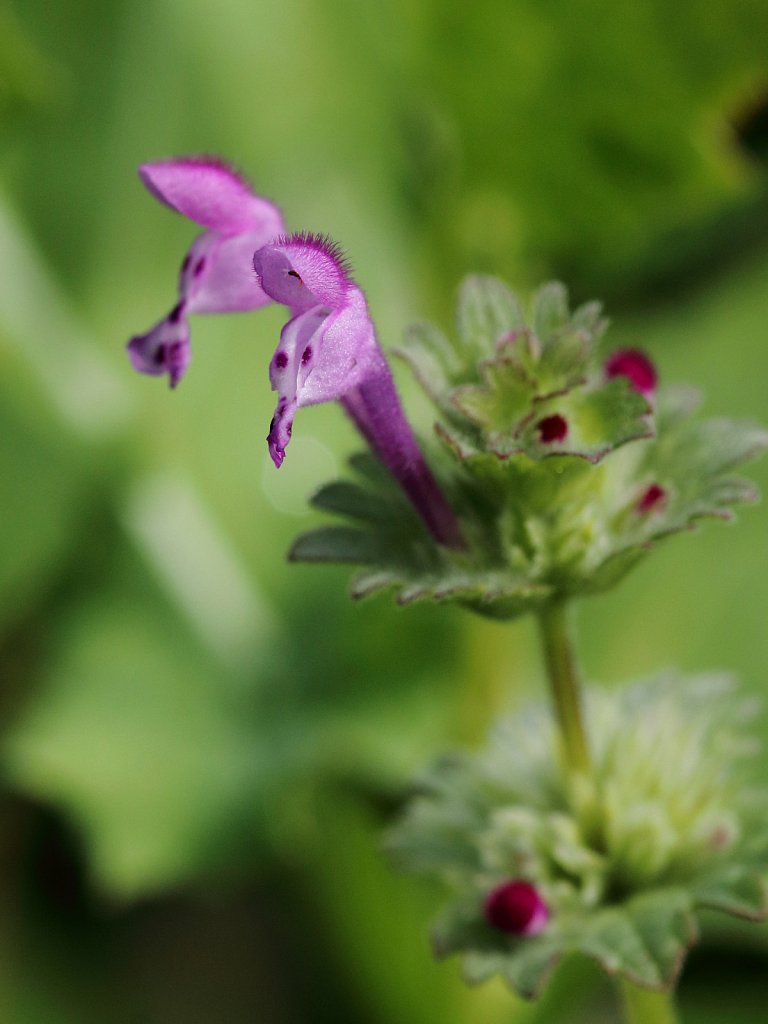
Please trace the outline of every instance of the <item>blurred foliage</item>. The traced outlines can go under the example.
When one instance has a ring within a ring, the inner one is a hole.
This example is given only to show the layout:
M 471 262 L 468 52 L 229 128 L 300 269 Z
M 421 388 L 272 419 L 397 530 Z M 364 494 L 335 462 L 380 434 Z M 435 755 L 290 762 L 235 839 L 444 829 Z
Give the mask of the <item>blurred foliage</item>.
M 190 227 L 149 200 L 134 175 L 138 162 L 180 152 L 221 152 L 244 169 L 261 192 L 280 202 L 292 227 L 329 231 L 348 248 L 387 345 L 417 316 L 445 322 L 457 281 L 467 271 L 491 271 L 524 289 L 545 276 L 560 276 L 579 298 L 603 297 L 614 314 L 613 341 L 650 347 L 665 381 L 689 381 L 707 392 L 710 413 L 765 419 L 768 210 L 765 175 L 768 7 L 760 0 L 722 0 L 642 5 L 486 0 L 477 5 L 299 0 L 293 3 L 89 0 L 0 4 L 0 250 L 0 670 L 3 718 L 0 886 L 7 911 L 0 923 L 0 1004 L 8 1024 L 249 1021 L 610 1021 L 611 996 L 585 964 L 566 965 L 544 1003 L 525 1007 L 495 985 L 464 991 L 450 968 L 434 966 L 423 938 L 434 895 L 388 873 L 377 840 L 410 773 L 445 745 L 479 741 L 490 715 L 541 683 L 530 627 L 476 623 L 452 611 L 347 602 L 344 571 L 285 565 L 283 556 L 296 532 L 314 523 L 305 500 L 353 448 L 353 431 L 334 407 L 305 411 L 285 467 L 275 474 L 262 441 L 271 407 L 265 360 L 280 326 L 279 312 L 198 321 L 191 374 L 176 395 L 130 374 L 121 344 L 167 308 Z M 597 679 L 633 677 L 673 661 L 688 670 L 728 665 L 757 693 L 764 689 L 767 565 L 764 512 L 748 510 L 734 533 L 716 528 L 662 550 L 615 594 L 588 602 L 581 616 L 586 668 Z M 711 940 L 731 951 L 729 983 L 747 1008 L 766 958 L 766 941 L 734 929 Z M 692 1021 L 722 1021 L 722 1006 L 708 996 L 713 973 L 694 957 L 681 994 Z

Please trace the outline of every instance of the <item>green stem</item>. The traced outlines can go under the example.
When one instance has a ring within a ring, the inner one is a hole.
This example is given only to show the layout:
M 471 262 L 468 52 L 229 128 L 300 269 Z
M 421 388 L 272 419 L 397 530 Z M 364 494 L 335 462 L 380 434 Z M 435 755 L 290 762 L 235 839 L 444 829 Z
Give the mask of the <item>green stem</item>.
M 643 989 L 620 977 L 617 981 L 623 1002 L 627 1024 L 678 1024 L 678 1016 L 676 1012 L 671 994 L 662 992 L 654 992 Z
M 566 771 L 570 777 L 591 776 L 591 761 L 587 737 L 582 714 L 579 681 L 569 627 L 567 608 L 563 602 L 546 605 L 540 613 L 541 632 L 553 702 L 559 728 Z

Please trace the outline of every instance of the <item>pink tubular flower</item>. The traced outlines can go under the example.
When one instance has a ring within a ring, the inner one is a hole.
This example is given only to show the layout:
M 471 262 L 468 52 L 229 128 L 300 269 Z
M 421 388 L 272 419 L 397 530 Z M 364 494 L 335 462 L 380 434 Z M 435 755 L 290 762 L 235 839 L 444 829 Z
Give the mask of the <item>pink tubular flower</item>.
M 437 541 L 454 548 L 464 546 L 458 523 L 426 464 L 399 401 L 389 367 L 380 348 L 364 294 L 349 275 L 349 268 L 336 245 L 328 238 L 308 233 L 279 237 L 256 251 L 252 261 L 263 293 L 291 309 L 291 316 L 281 332 L 280 342 L 270 364 L 270 381 L 279 398 L 267 441 L 275 466 L 281 466 L 290 437 L 295 413 L 301 407 L 339 399 L 375 453 L 395 477 Z
M 532 936 L 541 932 L 549 921 L 550 910 L 534 886 L 524 880 L 513 880 L 501 884 L 489 893 L 485 900 L 484 909 L 486 919 L 491 926 L 506 933 L 522 936 Z
M 186 157 L 142 165 L 138 173 L 149 191 L 162 202 L 206 229 L 193 243 L 182 264 L 178 286 L 179 300 L 168 315 L 145 334 L 133 337 L 126 346 L 134 368 L 140 372 L 155 375 L 168 374 L 171 387 L 175 387 L 184 375 L 190 358 L 188 313 L 218 313 L 253 310 L 271 301 L 253 278 L 252 253 L 284 230 L 281 214 L 271 202 L 255 195 L 240 177 L 222 162 L 209 158 Z
M 634 348 L 619 349 L 607 358 L 604 367 L 605 374 L 609 378 L 624 376 L 629 380 L 633 388 L 645 397 L 651 396 L 655 391 L 657 384 L 657 371 L 652 361 L 642 350 Z

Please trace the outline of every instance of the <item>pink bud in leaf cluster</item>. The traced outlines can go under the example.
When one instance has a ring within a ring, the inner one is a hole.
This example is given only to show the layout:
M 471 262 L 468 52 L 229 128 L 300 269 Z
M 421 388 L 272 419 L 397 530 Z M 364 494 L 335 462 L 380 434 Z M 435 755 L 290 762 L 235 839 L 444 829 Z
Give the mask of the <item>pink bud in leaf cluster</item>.
M 605 374 L 609 378 L 620 376 L 626 377 L 634 389 L 647 398 L 654 393 L 658 381 L 656 368 L 651 360 L 642 350 L 635 348 L 627 348 L 618 350 L 608 357 L 604 365 Z
M 550 444 L 564 441 L 568 433 L 568 424 L 565 418 L 559 414 L 553 414 L 543 418 L 537 423 L 537 427 L 541 442 L 545 444 Z
M 485 918 L 493 928 L 513 935 L 530 936 L 540 933 L 546 925 L 550 916 L 549 908 L 534 885 L 519 879 L 503 883 L 491 891 L 486 898 L 484 905 Z
M 652 483 L 645 489 L 636 502 L 636 510 L 643 515 L 661 509 L 666 501 L 667 495 L 665 489 L 657 483 Z

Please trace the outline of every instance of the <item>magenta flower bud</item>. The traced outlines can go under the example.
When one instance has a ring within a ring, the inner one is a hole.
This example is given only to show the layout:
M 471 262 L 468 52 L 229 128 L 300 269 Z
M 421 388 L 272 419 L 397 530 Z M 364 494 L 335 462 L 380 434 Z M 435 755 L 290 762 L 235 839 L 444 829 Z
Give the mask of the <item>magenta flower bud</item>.
M 181 266 L 178 288 L 179 300 L 170 313 L 147 333 L 132 338 L 126 347 L 134 369 L 152 375 L 168 374 L 171 387 L 175 387 L 185 373 L 190 358 L 188 314 L 236 312 L 259 308 L 271 301 L 254 279 L 251 260 L 254 251 L 284 230 L 281 214 L 272 203 L 254 194 L 243 180 L 225 164 L 213 159 L 187 157 L 143 165 L 139 170 L 140 177 L 150 192 L 163 203 L 207 229 L 193 243 Z
M 258 250 L 252 259 L 260 287 L 269 298 L 288 307 L 292 315 L 281 332 L 281 338 L 270 365 L 270 380 L 279 397 L 267 440 L 271 457 L 278 468 L 282 464 L 298 408 L 335 400 L 340 401 L 377 456 L 392 473 L 437 541 L 456 548 L 464 545 L 456 518 L 427 466 L 400 403 L 387 362 L 380 347 L 363 292 L 349 275 L 349 268 L 338 247 L 327 237 L 305 233 L 280 237 Z
M 564 441 L 568 432 L 568 425 L 566 419 L 562 416 L 558 414 L 553 414 L 544 418 L 537 423 L 537 427 L 541 442 L 547 444 Z
M 666 500 L 666 490 L 656 482 L 648 486 L 636 502 L 636 510 L 642 514 L 647 514 L 656 509 L 662 507 Z
M 604 363 L 604 372 L 608 378 L 623 376 L 629 380 L 633 388 L 641 394 L 647 397 L 653 394 L 657 385 L 657 371 L 652 361 L 642 350 L 634 348 L 628 348 L 615 351 Z
M 493 928 L 510 934 L 522 936 L 532 936 L 541 932 L 548 922 L 550 915 L 549 908 L 533 885 L 523 880 L 512 880 L 502 884 L 490 892 L 484 903 L 485 918 Z

